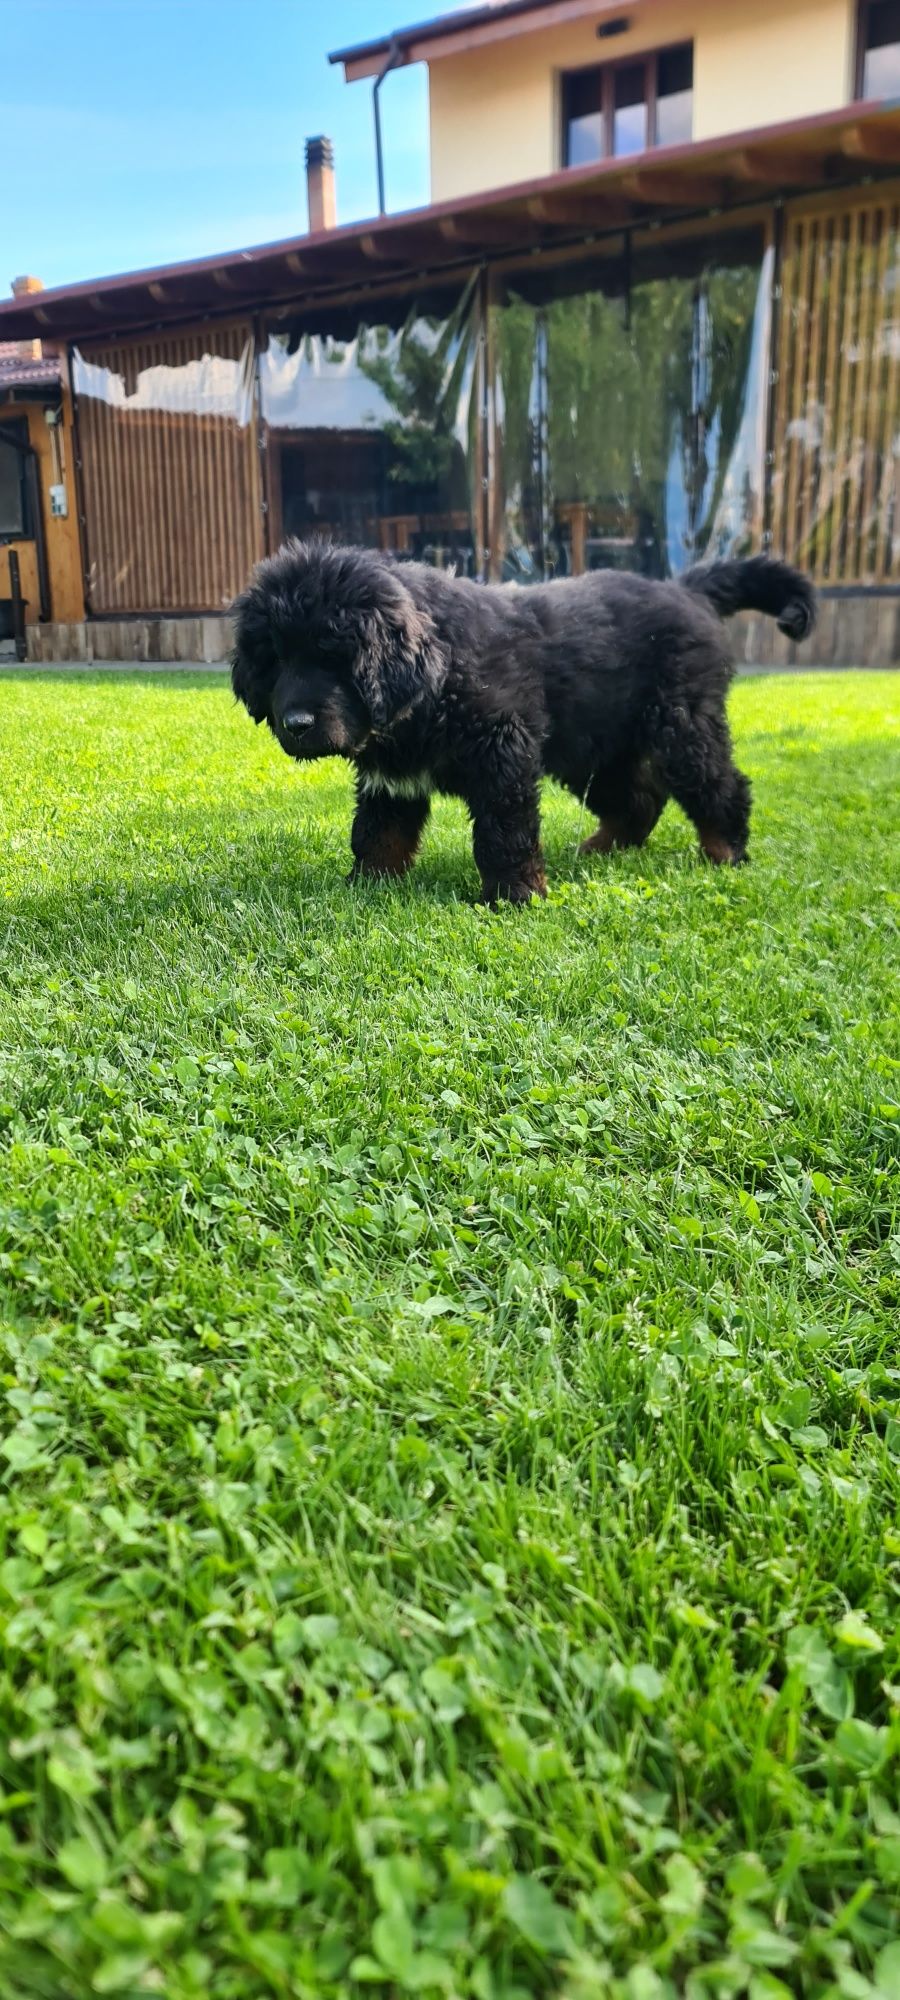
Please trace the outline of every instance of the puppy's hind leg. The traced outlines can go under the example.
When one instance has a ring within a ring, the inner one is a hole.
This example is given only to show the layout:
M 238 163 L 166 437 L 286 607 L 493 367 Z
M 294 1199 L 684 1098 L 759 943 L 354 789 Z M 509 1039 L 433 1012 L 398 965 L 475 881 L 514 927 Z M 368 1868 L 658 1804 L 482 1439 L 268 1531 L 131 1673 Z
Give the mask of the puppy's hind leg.
M 581 843 L 579 852 L 584 855 L 596 853 L 607 854 L 616 849 L 642 846 L 656 825 L 669 796 L 668 789 L 658 771 L 648 761 L 623 770 L 602 769 L 594 774 L 585 796 L 587 807 L 597 815 L 600 823 L 595 833 Z
M 673 796 L 696 827 L 703 856 L 715 864 L 739 865 L 747 860 L 751 798 L 751 782 L 734 764 L 728 727 L 724 713 L 709 709 L 695 710 L 680 707 L 664 718 L 658 749 L 661 765 Z

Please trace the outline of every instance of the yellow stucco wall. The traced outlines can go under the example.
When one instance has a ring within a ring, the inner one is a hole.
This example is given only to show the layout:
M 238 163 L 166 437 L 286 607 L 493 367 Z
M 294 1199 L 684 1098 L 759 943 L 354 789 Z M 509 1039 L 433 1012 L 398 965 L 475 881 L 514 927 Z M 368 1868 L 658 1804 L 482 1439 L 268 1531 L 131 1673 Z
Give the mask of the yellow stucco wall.
M 51 599 L 51 617 L 54 622 L 80 622 L 85 617 L 74 476 L 74 453 L 71 429 L 71 403 L 67 390 L 63 398 L 63 420 L 60 440 L 69 514 L 64 518 L 51 517 L 49 489 L 54 480 L 52 440 L 44 415 L 44 402 L 0 402 L 0 423 L 20 421 L 27 417 L 29 441 L 37 453 Z M 33 539 L 0 543 L 0 598 L 11 596 L 8 557 L 11 548 L 18 553 L 22 592 L 27 601 L 26 623 L 38 622 L 40 606 L 36 545 Z M 52 393 L 45 398 L 48 408 L 57 400 Z
M 444 57 L 430 65 L 431 192 L 434 202 L 548 174 L 560 166 L 559 77 L 561 71 L 691 39 L 694 44 L 694 137 L 699 140 L 837 109 L 852 96 L 855 0 L 757 0 L 740 6 L 729 0 L 650 0 L 632 13 L 629 31 L 609 42 L 598 41 L 593 20 L 519 36 L 463 54 Z

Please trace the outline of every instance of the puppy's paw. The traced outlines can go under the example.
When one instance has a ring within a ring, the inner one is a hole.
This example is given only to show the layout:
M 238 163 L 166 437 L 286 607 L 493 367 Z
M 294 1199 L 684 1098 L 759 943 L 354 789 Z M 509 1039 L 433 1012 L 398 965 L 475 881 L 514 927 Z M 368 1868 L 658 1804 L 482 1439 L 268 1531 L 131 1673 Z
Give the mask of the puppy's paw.
M 720 836 L 708 834 L 702 837 L 700 847 L 701 858 L 715 866 L 737 867 L 749 864 L 749 853 L 746 848 L 736 847 Z
M 517 905 L 525 904 L 537 898 L 545 898 L 547 893 L 546 882 L 542 873 L 510 881 L 483 885 L 481 900 L 492 908 L 505 903 Z
M 411 864 L 411 856 L 386 854 L 382 857 L 355 861 L 345 880 L 350 885 L 366 882 L 400 881 L 406 874 Z
M 387 878 L 389 871 L 374 866 L 360 861 L 355 861 L 344 879 L 347 885 L 354 886 L 364 883 L 383 881 Z
M 582 841 L 578 849 L 579 856 L 585 857 L 596 854 L 607 855 L 612 851 L 615 844 L 615 836 L 612 830 L 606 826 L 599 826 L 595 833 Z

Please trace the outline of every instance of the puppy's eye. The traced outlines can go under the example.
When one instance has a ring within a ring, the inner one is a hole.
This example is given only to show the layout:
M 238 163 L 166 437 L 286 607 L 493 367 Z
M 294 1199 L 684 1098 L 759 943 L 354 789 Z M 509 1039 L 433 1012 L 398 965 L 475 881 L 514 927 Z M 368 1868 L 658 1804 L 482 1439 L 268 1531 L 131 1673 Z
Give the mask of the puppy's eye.
M 350 619 L 347 611 L 336 611 L 329 620 L 326 628 L 322 631 L 319 643 L 324 651 L 333 651 L 335 647 L 345 643 L 350 627 Z

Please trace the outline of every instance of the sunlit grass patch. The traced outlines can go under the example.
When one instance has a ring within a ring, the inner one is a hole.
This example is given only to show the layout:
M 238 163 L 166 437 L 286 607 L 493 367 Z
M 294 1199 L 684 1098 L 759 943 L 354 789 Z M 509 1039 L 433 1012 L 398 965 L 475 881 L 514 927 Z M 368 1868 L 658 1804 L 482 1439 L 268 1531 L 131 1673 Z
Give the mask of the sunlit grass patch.
M 5 1367 L 0 1496 L 0 1988 L 12 2000 L 163 1993 L 171 2000 L 421 1992 L 490 2000 L 895 1994 L 897 1987 L 900 1507 L 899 676 L 827 675 L 742 683 L 732 701 L 739 759 L 754 779 L 753 866 L 723 875 L 697 862 L 691 829 L 671 807 L 643 853 L 584 863 L 578 802 L 547 789 L 548 903 L 516 913 L 480 909 L 464 812 L 438 801 L 420 864 L 401 888 L 346 886 L 351 783 L 337 764 L 297 773 L 213 676 L 0 676 L 3 1034 L 0 1061 L 0 1295 Z

